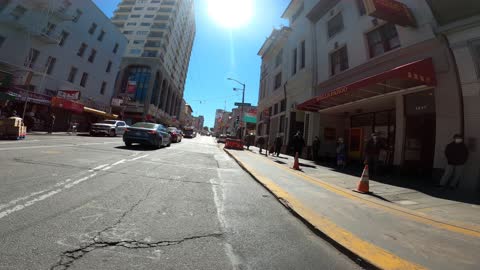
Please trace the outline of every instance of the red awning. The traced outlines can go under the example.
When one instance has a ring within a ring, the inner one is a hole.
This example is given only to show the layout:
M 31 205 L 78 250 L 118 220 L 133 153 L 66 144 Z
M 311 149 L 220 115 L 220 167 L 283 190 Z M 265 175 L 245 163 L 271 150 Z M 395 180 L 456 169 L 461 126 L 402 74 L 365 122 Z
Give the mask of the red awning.
M 73 101 L 57 97 L 52 97 L 51 103 L 52 107 L 62 108 L 62 109 L 71 111 L 79 114 L 83 113 L 84 109 L 84 105 Z
M 393 69 L 355 82 L 345 86 L 328 91 L 297 106 L 297 109 L 307 111 L 317 111 L 351 102 L 369 98 L 423 85 L 430 86 L 436 86 L 436 81 L 435 72 L 432 59 L 429 58 L 397 67 Z

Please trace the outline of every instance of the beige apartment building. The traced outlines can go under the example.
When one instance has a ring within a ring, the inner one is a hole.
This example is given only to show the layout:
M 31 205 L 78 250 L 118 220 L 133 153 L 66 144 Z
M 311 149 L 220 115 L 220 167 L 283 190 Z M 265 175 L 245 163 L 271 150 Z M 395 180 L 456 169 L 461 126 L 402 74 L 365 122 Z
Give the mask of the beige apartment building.
M 277 135 L 284 136 L 286 146 L 296 131 L 302 132 L 307 144 L 305 156 L 311 157 L 313 139 L 318 136 L 321 142 L 320 155 L 327 159 L 335 158 L 336 141 L 340 136 L 346 139 L 349 162 L 361 164 L 364 159 L 365 146 L 372 132 L 377 132 L 386 146 L 381 156 L 383 165 L 400 174 L 414 176 L 422 175 L 435 181 L 440 177 L 446 164 L 444 149 L 456 133 L 464 134 L 470 150 L 470 155 L 462 188 L 466 190 L 478 189 L 480 174 L 478 167 L 479 156 L 477 142 L 480 135 L 478 131 L 479 107 L 474 105 L 479 95 L 478 81 L 479 51 L 478 13 L 467 8 L 464 1 L 460 1 L 463 8 L 449 8 L 445 1 L 390 0 L 292 0 L 282 16 L 289 20 L 289 26 L 274 31 L 261 47 L 259 54 L 262 58 L 257 135 L 267 136 L 271 139 Z
M 130 123 L 147 120 L 159 122 L 169 125 L 177 124 L 181 111 L 184 89 L 195 33 L 194 0 L 125 0 L 119 3 L 118 8 L 114 13 L 112 21 L 123 33 L 129 40 L 121 66 L 121 71 L 117 80 L 116 91 L 116 97 L 123 106 L 117 106 L 126 121 Z

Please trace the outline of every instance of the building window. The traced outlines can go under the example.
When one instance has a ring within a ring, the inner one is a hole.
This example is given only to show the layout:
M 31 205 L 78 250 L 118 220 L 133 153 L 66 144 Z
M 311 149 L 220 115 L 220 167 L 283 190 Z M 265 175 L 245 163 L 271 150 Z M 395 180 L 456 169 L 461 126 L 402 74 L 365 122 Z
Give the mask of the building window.
M 138 55 L 143 51 L 140 49 L 131 49 L 130 52 L 130 54 L 137 55 Z
M 49 75 L 51 75 L 53 71 L 54 67 L 56 63 L 56 58 L 49 56 L 46 63 L 45 68 L 46 66 L 46 73 Z
M 365 5 L 364 0 L 356 0 L 358 9 L 361 16 L 365 15 L 366 13 L 366 9 Z
M 278 104 L 277 102 L 274 106 L 274 110 L 273 115 L 279 114 L 278 113 Z
M 130 26 L 135 26 L 138 24 L 135 22 L 129 22 L 125 25 Z
M 286 101 L 287 100 L 283 99 L 280 104 L 280 112 L 282 112 L 286 111 Z
M 281 115 L 280 118 L 279 124 L 279 128 L 278 132 L 281 133 L 283 133 L 285 130 L 285 115 Z
M 144 44 L 145 42 L 145 40 L 133 40 L 133 44 Z
M 145 50 L 142 55 L 142 57 L 157 57 L 158 51 L 154 50 Z M 173 79 L 173 75 L 172 73 L 172 77 Z
M 274 88 L 275 90 L 279 88 L 281 86 L 282 80 L 282 74 L 281 72 L 279 73 L 275 76 Z
M 127 31 L 123 31 L 123 34 L 128 35 L 133 34 L 134 31 L 128 30 L 129 31 L 125 30 Z
M 47 22 L 47 26 L 43 29 L 45 30 L 43 30 L 46 35 L 50 35 L 55 29 L 56 28 L 56 24 L 50 23 L 52 22 Z
M 160 0 L 152 0 L 151 3 L 160 3 Z
M 135 14 L 130 16 L 132 18 L 140 18 L 140 15 L 139 14 Z
M 89 62 L 93 63 L 95 59 L 97 51 L 94 49 L 93 50 L 92 48 L 91 53 L 88 59 Z
M 4 36 L 0 36 L 0 46 L 1 48 L 4 43 L 6 39 Z
M 154 7 L 148 7 L 147 10 L 152 11 L 152 10 L 156 10 L 156 8 Z
M 282 64 L 282 59 L 283 49 L 281 49 L 279 53 L 276 55 L 275 62 L 275 67 L 277 67 Z
M 31 48 L 29 52 L 29 54 L 26 60 L 25 65 L 26 67 L 33 68 L 38 58 L 40 52 L 38 50 Z
M 139 11 L 137 10 L 142 10 L 145 8 L 141 7 L 135 7 L 134 10 Z
M 113 53 L 117 53 L 119 46 L 119 45 L 120 44 L 116 43 L 113 50 Z
M 96 23 L 92 23 L 92 24 L 89 30 L 88 31 L 89 34 L 93 34 L 95 31 L 97 27 L 97 24 Z
M 327 27 L 328 37 L 330 38 L 342 31 L 344 26 L 343 23 L 342 13 L 339 13 L 336 15 L 327 22 Z
M 74 18 L 73 17 L 73 22 L 78 22 L 78 21 L 83 13 L 81 10 L 77 9 L 76 12 L 76 14 Z
M 27 10 L 24 6 L 20 5 L 17 5 L 10 13 L 10 14 L 15 20 L 19 20 L 26 12 Z
M 343 47 L 330 54 L 331 74 L 332 75 L 338 74 L 339 73 L 349 68 L 348 61 L 348 55 L 346 46 Z
M 149 26 L 152 24 L 150 23 L 141 23 L 140 26 Z
M 84 53 L 85 53 L 87 46 L 87 45 L 88 44 L 82 43 L 77 53 L 78 56 L 83 57 Z
M 99 35 L 97 39 L 99 41 L 103 41 L 104 35 L 105 35 L 105 31 L 102 30 Z
M 297 49 L 296 47 L 293 51 L 292 58 L 293 56 L 292 61 L 292 75 L 295 75 L 297 71 Z
M 100 94 L 103 95 L 105 94 L 106 87 L 107 83 L 106 82 L 102 82 L 101 89 L 100 90 Z
M 306 60 L 306 53 L 305 40 L 301 42 L 301 50 L 300 54 L 301 52 L 300 65 L 300 69 L 301 69 L 305 68 Z
M 136 34 L 139 35 L 147 35 L 148 33 L 148 31 L 137 31 Z
M 69 35 L 69 33 L 65 31 L 62 31 L 60 38 L 59 45 L 59 46 L 63 47 Z
M 68 81 L 72 83 L 74 83 L 76 75 L 78 71 L 78 69 L 74 67 L 71 67 L 71 69 L 68 76 Z
M 80 83 L 80 86 L 85 87 L 86 87 L 87 82 L 88 78 L 88 73 L 84 72 L 82 75 Z
M 400 41 L 398 36 L 398 32 L 393 24 L 388 23 L 368 33 L 367 34 L 367 39 L 370 53 L 370 57 L 374 57 L 383 54 L 383 53 L 394 49 L 400 47 Z
M 109 73 L 111 71 L 112 63 L 110 60 L 107 65 L 106 72 Z
M 156 15 L 148 14 L 143 16 L 145 17 L 143 18 L 152 18 Z
M 480 40 L 478 40 L 470 43 L 470 47 L 472 52 L 473 60 L 476 66 L 477 70 L 477 77 L 480 78 Z
M 121 93 L 125 93 L 127 90 L 127 86 L 129 82 L 136 82 L 136 90 L 134 96 L 135 101 L 143 102 L 145 98 L 148 91 L 148 88 L 151 76 L 151 72 L 150 68 L 142 66 L 133 66 L 128 68 L 127 75 L 122 81 Z

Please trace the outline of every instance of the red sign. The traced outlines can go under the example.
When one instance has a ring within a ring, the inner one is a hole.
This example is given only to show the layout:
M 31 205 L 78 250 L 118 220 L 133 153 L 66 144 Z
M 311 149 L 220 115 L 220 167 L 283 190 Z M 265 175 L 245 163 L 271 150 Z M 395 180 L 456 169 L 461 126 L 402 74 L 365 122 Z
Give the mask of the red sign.
M 58 90 L 57 95 L 59 97 L 65 99 L 72 100 L 76 100 L 80 99 L 80 94 L 81 92 L 77 90 Z
M 127 86 L 127 93 L 132 94 L 136 92 L 136 89 L 137 85 L 136 81 L 128 81 Z
M 370 16 L 380 19 L 402 26 L 407 26 L 416 27 L 416 21 L 410 9 L 404 4 L 397 1 L 391 0 L 364 0 L 367 13 Z
M 52 97 L 51 103 L 52 107 L 56 107 L 71 111 L 77 113 L 82 113 L 84 110 L 84 105 L 79 103 L 74 102 L 70 100 L 63 99 L 58 97 Z

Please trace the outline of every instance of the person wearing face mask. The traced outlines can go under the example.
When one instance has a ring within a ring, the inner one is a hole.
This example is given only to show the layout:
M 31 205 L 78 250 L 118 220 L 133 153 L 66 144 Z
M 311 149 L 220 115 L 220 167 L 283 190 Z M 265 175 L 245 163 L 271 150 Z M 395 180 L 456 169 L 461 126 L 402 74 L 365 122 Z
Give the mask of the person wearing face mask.
M 454 141 L 447 145 L 445 153 L 448 163 L 443 176 L 441 179 L 440 184 L 441 187 L 445 187 L 448 185 L 452 189 L 457 188 L 463 175 L 464 171 L 464 165 L 468 158 L 469 153 L 467 147 L 463 141 L 463 137 L 459 134 L 454 135 Z
M 367 142 L 365 150 L 365 155 L 366 157 L 365 164 L 368 164 L 369 168 L 369 177 L 377 175 L 378 165 L 379 155 L 382 148 L 383 148 L 380 142 L 376 133 L 372 133 L 371 136 L 370 140 Z

